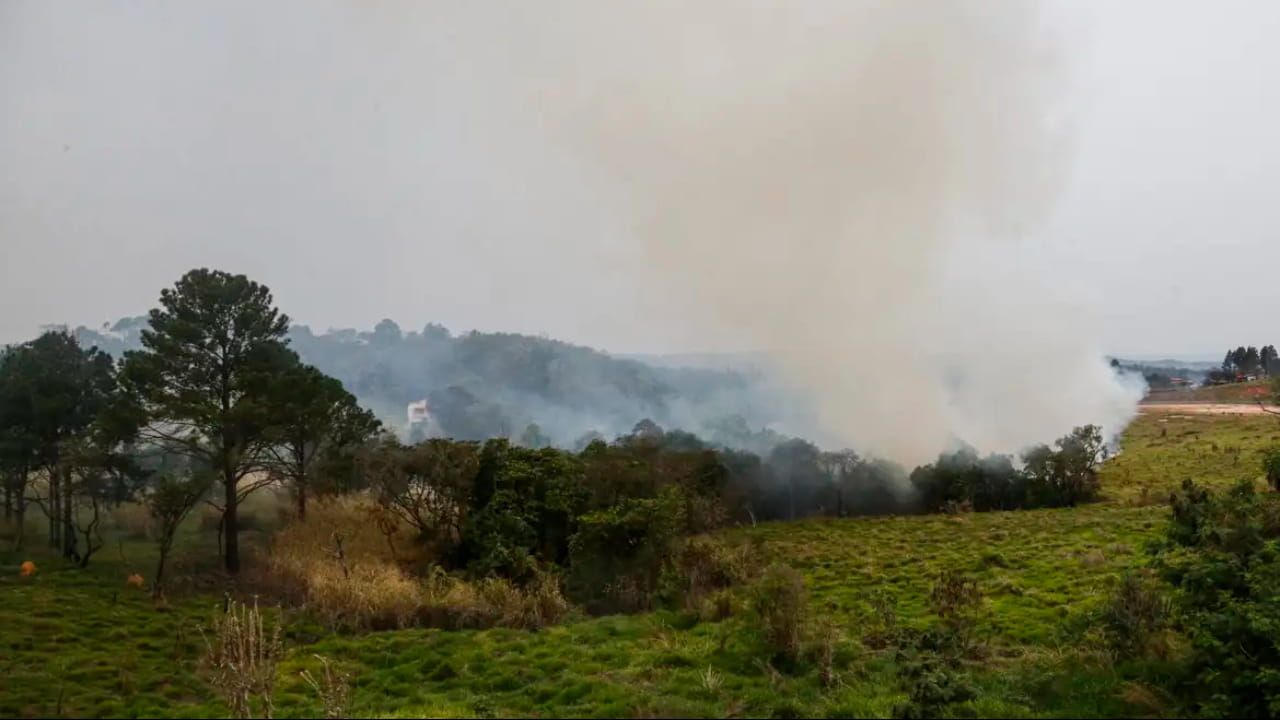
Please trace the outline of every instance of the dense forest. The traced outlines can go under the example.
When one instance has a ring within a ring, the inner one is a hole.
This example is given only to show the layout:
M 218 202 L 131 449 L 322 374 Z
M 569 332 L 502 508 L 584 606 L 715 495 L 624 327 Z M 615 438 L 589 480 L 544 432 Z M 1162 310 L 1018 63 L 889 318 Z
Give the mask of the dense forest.
M 614 356 L 585 347 L 549 339 L 518 334 L 471 332 L 455 335 L 440 325 L 428 324 L 420 331 L 404 331 L 392 320 L 383 320 L 372 331 L 336 330 L 316 334 L 307 325 L 291 325 L 286 336 L 292 349 L 307 363 L 338 380 L 389 427 L 411 440 L 434 435 L 474 441 L 500 436 L 533 445 L 547 444 L 579 450 L 596 437 L 612 437 L 629 432 L 636 423 L 647 418 L 663 426 L 689 429 L 717 444 L 765 453 L 784 437 L 764 428 L 798 424 L 784 413 L 797 405 L 793 399 L 785 402 L 765 371 L 756 365 L 735 369 L 659 365 Z M 146 316 L 122 319 L 99 329 L 79 327 L 73 333 L 83 346 L 97 347 L 116 357 L 139 347 Z M 406 405 L 425 399 L 430 410 L 430 421 L 408 429 Z

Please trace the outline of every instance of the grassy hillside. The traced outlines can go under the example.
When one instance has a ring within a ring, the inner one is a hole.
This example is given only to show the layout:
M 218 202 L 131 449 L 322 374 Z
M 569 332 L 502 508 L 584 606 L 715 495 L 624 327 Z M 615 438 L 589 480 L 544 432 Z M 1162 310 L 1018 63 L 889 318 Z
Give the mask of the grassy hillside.
M 286 617 L 288 654 L 276 688 L 277 716 L 315 715 L 322 707 L 297 674 L 320 654 L 335 660 L 354 677 L 353 712 L 363 716 L 816 716 L 887 716 L 901 697 L 893 656 L 866 640 L 882 625 L 888 608 L 906 625 L 925 623 L 929 590 L 941 569 L 962 570 L 976 579 L 985 598 L 980 628 L 991 652 L 971 668 L 980 692 L 968 709 L 980 716 L 1108 716 L 1177 711 L 1133 684 L 1134 669 L 1113 663 L 1100 649 L 1092 619 L 1122 570 L 1144 561 L 1144 548 L 1165 523 L 1167 490 L 1188 476 L 1216 486 L 1257 474 L 1259 449 L 1280 440 L 1280 427 L 1271 416 L 1171 416 L 1142 415 L 1123 437 L 1123 453 L 1103 468 L 1106 501 L 1082 507 L 1034 511 L 776 523 L 725 532 L 726 538 L 760 537 L 765 553 L 800 570 L 811 594 L 813 612 L 834 647 L 829 678 L 813 663 L 791 669 L 765 664 L 755 629 L 742 613 L 716 623 L 670 612 L 576 620 L 537 632 L 498 629 L 481 631 L 408 630 L 337 636 L 296 617 Z M 33 578 L 18 578 L 16 554 L 0 556 L 0 716 L 213 716 L 226 712 L 200 678 L 201 628 L 221 602 L 218 594 L 190 592 L 157 611 L 143 592 L 125 586 L 126 574 L 148 567 L 139 545 L 104 552 L 87 573 L 62 566 L 59 560 L 36 555 L 41 571 Z
M 1202 387 L 1187 390 L 1177 389 L 1151 391 L 1146 400 L 1152 402 L 1202 402 L 1225 403 L 1255 403 L 1254 394 L 1259 392 L 1270 393 L 1270 382 L 1268 378 L 1255 381 Z

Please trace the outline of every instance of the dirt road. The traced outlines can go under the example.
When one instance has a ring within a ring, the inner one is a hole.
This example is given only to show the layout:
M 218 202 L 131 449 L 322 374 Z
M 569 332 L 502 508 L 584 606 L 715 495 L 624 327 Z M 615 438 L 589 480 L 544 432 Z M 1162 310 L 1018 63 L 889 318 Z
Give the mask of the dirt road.
M 1139 411 L 1150 413 L 1173 413 L 1186 415 L 1195 414 L 1205 414 L 1216 415 L 1229 414 L 1244 415 L 1261 414 L 1265 412 L 1258 404 L 1198 403 L 1152 402 L 1154 403 L 1139 403 Z M 1280 407 L 1270 406 L 1267 409 L 1280 414 Z

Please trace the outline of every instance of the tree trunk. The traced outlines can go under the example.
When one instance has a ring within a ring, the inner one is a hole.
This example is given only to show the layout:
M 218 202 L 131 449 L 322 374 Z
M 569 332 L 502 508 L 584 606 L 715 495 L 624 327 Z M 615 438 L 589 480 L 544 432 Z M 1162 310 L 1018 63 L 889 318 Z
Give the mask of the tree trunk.
M 48 473 L 49 497 L 49 507 L 47 508 L 49 524 L 49 547 L 61 548 L 61 521 L 59 477 L 57 471 L 51 470 Z
M 167 535 L 162 541 L 159 548 L 159 555 L 157 567 L 153 581 L 152 594 L 153 599 L 160 599 L 163 595 L 163 585 L 164 573 L 166 562 L 172 543 L 172 535 L 166 530 Z
M 237 493 L 237 482 L 233 471 L 229 469 L 224 472 L 225 505 L 223 526 L 225 554 L 225 568 L 228 573 L 237 574 L 240 569 L 240 561 L 238 548 Z
M 20 551 L 24 549 L 26 500 L 25 493 L 25 473 L 23 476 L 23 484 L 18 486 L 15 506 L 16 532 L 14 547 L 14 551 Z
M 217 556 L 223 556 L 223 536 L 225 525 L 225 512 L 223 512 L 219 518 L 216 530 L 216 538 Z
M 63 538 L 64 542 L 63 549 L 63 556 L 67 558 L 77 558 L 77 532 L 74 524 L 72 494 L 69 474 L 64 470 L 61 471 L 62 497 Z
M 305 521 L 306 515 L 307 497 L 307 493 L 305 481 L 300 481 L 297 485 L 297 508 L 299 521 Z
M 10 478 L 4 478 L 4 519 L 6 523 L 12 519 L 13 515 L 13 480 Z

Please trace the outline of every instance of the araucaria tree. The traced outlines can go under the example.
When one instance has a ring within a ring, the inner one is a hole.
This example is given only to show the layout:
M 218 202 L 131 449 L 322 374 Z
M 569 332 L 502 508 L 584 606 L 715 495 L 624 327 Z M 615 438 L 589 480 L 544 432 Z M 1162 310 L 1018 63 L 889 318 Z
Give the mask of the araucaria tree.
M 143 350 L 126 354 L 123 378 L 136 399 L 146 421 L 141 437 L 187 457 L 216 473 L 224 492 L 225 569 L 233 574 L 240 569 L 237 506 L 244 493 L 242 483 L 249 475 L 267 471 L 268 451 L 272 443 L 270 402 L 273 382 L 279 372 L 297 363 L 296 357 L 284 346 L 289 319 L 275 308 L 269 289 L 243 276 L 203 269 L 189 271 L 172 288 L 161 291 L 160 307 L 150 311 L 150 329 L 142 331 Z

